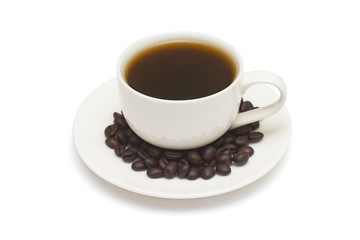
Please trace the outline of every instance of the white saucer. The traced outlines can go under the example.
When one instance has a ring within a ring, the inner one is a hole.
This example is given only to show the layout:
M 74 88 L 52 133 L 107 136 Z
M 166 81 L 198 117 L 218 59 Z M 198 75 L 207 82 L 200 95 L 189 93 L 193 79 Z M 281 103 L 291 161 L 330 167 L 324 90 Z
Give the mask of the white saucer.
M 289 112 L 285 106 L 276 114 L 262 121 L 261 122 L 259 131 L 264 132 L 264 137 L 262 141 L 251 145 L 255 150 L 255 154 L 250 158 L 248 163 L 241 167 L 233 166 L 231 174 L 225 177 L 217 175 L 209 180 L 198 179 L 193 181 L 176 178 L 170 180 L 165 178 L 157 179 L 151 179 L 146 175 L 146 171 L 140 172 L 136 172 L 131 169 L 131 164 L 123 162 L 121 158 L 117 157 L 112 149 L 108 148 L 105 144 L 104 129 L 113 122 L 113 112 L 120 112 L 116 78 L 113 78 L 102 85 L 94 91 L 84 100 L 77 113 L 74 124 L 73 131 L 74 144 L 81 158 L 88 167 L 97 175 L 107 181 L 126 190 L 150 196 L 165 198 L 182 199 L 198 198 L 218 195 L 238 189 L 257 180 L 268 172 L 278 163 L 285 152 L 289 143 L 291 134 L 291 124 Z M 263 106 L 270 103 L 278 97 L 271 88 L 265 85 L 256 85 L 248 90 L 243 99 L 249 100 L 256 106 Z

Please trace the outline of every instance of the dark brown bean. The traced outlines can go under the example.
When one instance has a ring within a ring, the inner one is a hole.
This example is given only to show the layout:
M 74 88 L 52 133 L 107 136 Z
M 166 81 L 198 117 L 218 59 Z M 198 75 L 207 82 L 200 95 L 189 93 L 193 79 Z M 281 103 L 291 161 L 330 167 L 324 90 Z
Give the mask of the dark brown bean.
M 132 161 L 136 160 L 137 156 L 137 151 L 134 149 L 128 148 L 122 155 L 122 157 L 123 161 L 128 162 L 128 163 L 130 162 L 134 162 Z
M 177 176 L 180 178 L 184 178 L 188 172 L 190 168 L 190 164 L 184 159 L 180 159 L 182 160 L 178 161 L 178 165 Z
M 200 177 L 206 180 L 210 179 L 211 178 L 215 175 L 215 171 L 213 167 L 209 165 L 205 165 L 205 166 L 201 168 L 200 173 Z
M 194 166 L 191 166 L 186 176 L 186 178 L 190 180 L 194 180 L 198 178 L 199 176 L 199 174 L 198 167 Z
M 158 161 L 159 166 L 160 166 L 163 170 L 168 163 L 168 159 L 167 161 L 164 157 L 161 157 Z
M 139 146 L 142 141 L 136 134 L 133 134 L 129 136 L 128 139 L 128 143 L 133 146 Z
M 178 166 L 177 162 L 172 161 L 168 163 L 165 167 L 163 173 L 165 178 L 171 179 L 172 178 L 176 176 L 176 174 Z
M 136 146 L 131 146 L 126 149 L 129 149 L 133 150 L 137 152 L 139 151 L 139 148 Z
M 227 154 L 233 154 L 237 152 L 238 148 L 237 146 L 231 143 L 227 143 L 229 144 L 225 144 L 220 148 L 218 149 L 216 155 Z
M 241 152 L 239 151 L 244 151 L 248 153 L 250 157 L 254 154 L 254 149 L 252 147 L 248 146 L 245 146 L 241 148 L 237 151 Z
M 218 139 L 214 142 L 213 142 L 212 146 L 213 145 L 217 148 L 218 148 L 222 146 L 224 142 L 224 138 L 222 137 L 221 137 Z
M 147 167 L 144 161 L 145 160 L 140 159 L 135 161 L 134 161 L 131 166 L 131 168 L 135 171 L 143 171 L 147 169 Z
M 119 145 L 119 141 L 115 138 L 114 137 L 110 137 L 106 139 L 105 142 L 108 147 L 113 149 L 117 146 Z
M 140 148 L 146 151 L 147 153 L 150 148 L 152 146 L 148 143 L 144 141 L 142 141 L 140 145 Z
M 217 156 L 220 155 L 226 154 L 230 154 L 231 150 L 230 152 L 230 149 L 221 147 L 221 148 L 218 149 L 216 154 Z
M 148 152 L 149 156 L 155 158 L 155 159 L 159 159 L 161 157 L 162 151 L 158 148 L 154 146 L 150 146 L 147 152 Z
M 182 155 L 183 154 L 179 151 L 168 150 L 163 153 L 163 154 L 166 159 L 170 161 L 176 161 L 181 159 Z
M 128 137 L 125 131 L 119 131 L 121 130 L 117 131 L 115 134 L 115 136 L 123 145 L 127 145 L 128 143 Z
M 252 131 L 253 131 L 259 128 L 260 126 L 260 122 L 258 121 L 256 122 L 250 123 L 251 128 L 252 126 Z
M 226 144 L 233 143 L 235 139 L 235 136 L 229 133 L 225 134 L 223 138 L 224 140 L 223 144 Z
M 248 134 L 248 138 L 250 143 L 255 143 L 260 142 L 263 138 L 264 134 L 260 132 L 252 132 Z
M 205 166 L 207 163 L 205 161 L 201 161 L 200 164 L 197 165 L 199 170 L 200 173 L 201 168 Z
M 159 167 L 155 167 L 153 168 L 149 168 L 147 171 L 147 175 L 151 178 L 159 178 L 163 177 L 163 170 Z
M 125 128 L 125 132 L 128 137 L 129 137 L 134 134 L 135 134 L 132 130 L 131 128 L 127 128 L 126 130 Z
M 216 172 L 218 175 L 225 176 L 230 174 L 231 172 L 231 167 L 228 165 L 224 163 L 220 163 L 216 165 Z
M 151 157 L 147 157 L 149 158 L 145 158 L 144 161 L 147 167 L 150 168 L 157 167 L 158 165 L 158 161 L 155 159 Z
M 194 151 L 190 151 L 190 153 L 189 151 L 186 158 L 189 163 L 193 165 L 197 165 L 200 164 L 201 160 L 201 156 L 197 153 L 199 152 Z
M 213 167 L 216 165 L 216 160 L 214 159 L 210 161 L 209 165 Z
M 230 154 L 220 154 L 222 155 L 217 155 L 216 161 L 218 164 L 222 163 L 226 164 L 230 166 L 232 162 L 232 158 Z
M 141 149 L 138 150 L 138 155 L 141 159 L 145 159 L 149 157 L 149 156 L 145 150 Z
M 248 111 L 253 109 L 253 104 L 249 101 L 245 101 L 241 104 L 240 108 L 240 112 L 243 112 Z
M 118 128 L 124 130 L 128 128 L 129 128 L 129 127 L 125 119 L 122 115 L 118 114 L 120 115 L 117 115 L 114 119 L 114 123 L 115 123 L 120 127 Z
M 126 151 L 126 147 L 125 146 L 120 144 L 121 145 L 116 146 L 115 149 L 115 154 L 120 157 L 122 157 L 123 153 Z
M 241 98 L 241 99 L 238 111 L 240 113 L 241 112 L 241 108 L 243 104 L 244 100 L 243 102 L 243 98 Z
M 113 116 L 114 120 L 116 118 L 123 118 L 123 115 L 121 113 L 115 112 L 114 111 Z
M 244 151 L 241 151 L 237 152 L 234 156 L 233 161 L 236 166 L 242 166 L 246 164 L 249 158 L 249 156 L 248 152 Z
M 236 146 L 241 147 L 245 146 L 249 144 L 248 137 L 246 136 L 240 136 L 236 137 L 236 138 L 234 142 Z
M 210 145 L 206 146 L 203 150 L 202 155 L 202 159 L 207 162 L 211 161 L 212 160 L 216 157 L 216 148 L 214 146 Z
M 245 125 L 241 126 L 231 130 L 232 133 L 237 136 L 241 135 L 245 135 L 252 131 L 252 127 L 249 125 Z
M 110 126 L 106 127 L 104 133 L 107 138 L 110 137 L 114 136 L 118 129 L 118 125 L 116 124 L 111 124 L 113 125 L 108 125 Z

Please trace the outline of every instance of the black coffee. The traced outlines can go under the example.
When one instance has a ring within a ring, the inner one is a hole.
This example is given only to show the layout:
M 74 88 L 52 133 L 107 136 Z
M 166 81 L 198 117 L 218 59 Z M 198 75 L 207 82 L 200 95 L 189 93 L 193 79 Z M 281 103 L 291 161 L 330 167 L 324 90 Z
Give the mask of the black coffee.
M 126 68 L 125 73 L 125 77 L 129 85 L 134 89 L 146 95 L 156 98 L 174 100 L 182 100 L 200 98 L 219 92 L 231 84 L 235 77 L 236 71 L 236 67 L 231 57 L 222 50 L 216 47 L 197 42 L 192 42 L 181 41 L 166 43 L 152 47 L 141 52 L 131 59 Z

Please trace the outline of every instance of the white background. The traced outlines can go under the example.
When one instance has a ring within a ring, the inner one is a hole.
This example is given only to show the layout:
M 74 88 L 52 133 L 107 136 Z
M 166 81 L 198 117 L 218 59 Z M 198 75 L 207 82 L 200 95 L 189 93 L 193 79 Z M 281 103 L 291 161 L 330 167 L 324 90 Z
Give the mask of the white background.
M 359 100 L 360 62 L 360 8 L 355 1 L 259 1 L 198 1 L 194 0 L 168 1 L 153 0 L 149 1 L 40 1 L 0 0 L 0 195 L 0 239 L 110 239 L 139 238 L 156 239 L 204 239 L 210 237 L 218 239 L 360 239 L 360 207 Z M 143 196 L 120 189 L 95 176 L 83 163 L 77 155 L 72 142 L 72 125 L 78 108 L 86 96 L 100 85 L 115 75 L 115 64 L 122 50 L 135 40 L 151 34 L 177 30 L 199 31 L 220 37 L 238 49 L 245 63 L 245 71 L 258 70 L 269 70 L 280 74 L 287 83 L 288 91 L 287 105 L 292 119 L 292 138 L 287 152 L 279 164 L 268 174 L 253 184 L 228 194 L 198 200 L 167 200 Z

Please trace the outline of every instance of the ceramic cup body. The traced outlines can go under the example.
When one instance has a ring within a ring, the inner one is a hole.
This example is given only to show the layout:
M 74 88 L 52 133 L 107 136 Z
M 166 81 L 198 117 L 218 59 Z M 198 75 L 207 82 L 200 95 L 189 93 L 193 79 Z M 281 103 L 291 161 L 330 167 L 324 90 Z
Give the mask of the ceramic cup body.
M 285 101 L 286 93 L 286 88 L 284 83 L 278 75 L 267 72 L 256 72 L 244 73 L 242 59 L 236 50 L 227 43 L 215 37 L 203 34 L 190 32 L 178 32 L 176 33 L 169 33 L 152 36 L 142 39 L 132 44 L 122 53 L 117 64 L 117 77 L 120 102 L 121 109 L 130 127 L 139 137 L 152 144 L 161 147 L 171 149 L 190 149 L 205 145 L 215 140 L 224 134 L 230 128 L 234 128 L 252 122 L 260 120 L 276 112 L 281 108 Z M 135 90 L 128 85 L 125 76 L 125 70 L 127 65 L 136 54 L 151 46 L 166 43 L 172 41 L 193 41 L 213 45 L 221 49 L 229 55 L 234 62 L 237 70 L 234 81 L 226 88 L 219 92 L 205 97 L 188 100 L 167 100 L 155 98 L 145 95 Z M 270 84 L 278 88 L 280 93 L 279 99 L 275 102 L 267 106 L 239 114 L 238 113 L 239 106 L 242 95 L 250 85 L 264 83 Z

